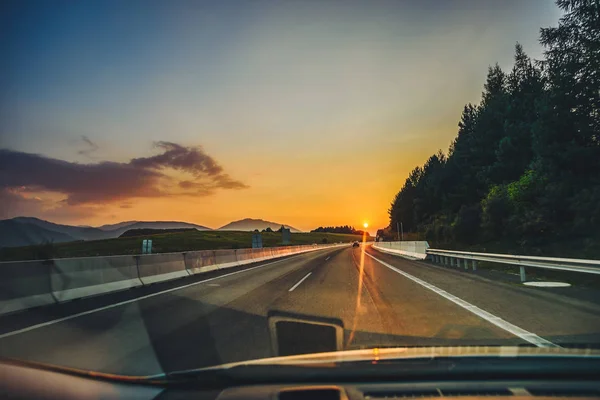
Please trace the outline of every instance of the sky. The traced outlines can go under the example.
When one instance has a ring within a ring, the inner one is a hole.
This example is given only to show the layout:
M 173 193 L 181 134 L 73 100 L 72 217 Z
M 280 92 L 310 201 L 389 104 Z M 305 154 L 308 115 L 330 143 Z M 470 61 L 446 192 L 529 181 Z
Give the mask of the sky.
M 463 105 L 479 101 L 488 67 L 496 62 L 505 70 L 510 70 L 516 41 L 534 58 L 541 59 L 543 50 L 538 42 L 539 27 L 556 26 L 561 13 L 551 0 L 531 0 L 249 1 L 117 1 L 109 0 L 49 1 L 5 0 L 0 7 L 0 218 L 28 215 L 68 224 L 99 225 L 127 220 L 179 220 L 216 228 L 231 221 L 248 217 L 280 222 L 304 230 L 333 225 L 361 225 L 367 220 L 371 232 L 388 225 L 388 207 L 410 171 L 439 149 L 446 151 L 456 132 Z

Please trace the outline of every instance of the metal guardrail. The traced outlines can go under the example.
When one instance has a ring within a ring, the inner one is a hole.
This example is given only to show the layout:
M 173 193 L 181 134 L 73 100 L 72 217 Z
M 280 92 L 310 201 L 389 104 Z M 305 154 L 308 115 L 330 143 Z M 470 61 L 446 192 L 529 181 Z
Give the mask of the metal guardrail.
M 470 260 L 473 270 L 476 270 L 478 261 L 501 263 L 520 266 L 520 278 L 523 283 L 526 279 L 525 267 L 530 267 L 583 273 L 600 274 L 600 260 L 540 257 L 516 255 L 485 253 L 467 252 L 450 250 L 434 249 L 429 248 L 426 251 L 434 263 L 439 263 L 446 265 L 455 266 L 461 269 L 461 264 L 464 264 L 464 268 L 468 269 L 468 265 Z

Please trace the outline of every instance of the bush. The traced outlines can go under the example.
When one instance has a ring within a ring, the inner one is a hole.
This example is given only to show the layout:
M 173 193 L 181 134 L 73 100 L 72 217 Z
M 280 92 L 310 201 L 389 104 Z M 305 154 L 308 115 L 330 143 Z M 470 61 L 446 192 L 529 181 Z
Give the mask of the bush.
M 511 202 L 509 198 L 506 186 L 502 185 L 492 187 L 487 196 L 483 199 L 481 204 L 482 212 L 482 228 L 485 234 L 490 238 L 497 238 L 502 236 L 506 230 L 506 224 L 511 213 Z
M 481 216 L 481 209 L 478 203 L 477 205 L 466 206 L 462 206 L 459 211 L 453 224 L 453 233 L 456 241 L 467 244 L 471 244 L 477 241 L 480 232 Z

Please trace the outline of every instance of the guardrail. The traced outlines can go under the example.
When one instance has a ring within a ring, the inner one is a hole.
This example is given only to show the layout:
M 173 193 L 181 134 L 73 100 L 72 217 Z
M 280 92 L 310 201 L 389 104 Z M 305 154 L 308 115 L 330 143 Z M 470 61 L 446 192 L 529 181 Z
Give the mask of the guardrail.
M 520 278 L 522 282 L 526 281 L 526 276 L 525 267 L 541 268 L 583 273 L 600 274 L 600 260 L 573 259 L 567 258 L 557 258 L 500 254 L 468 252 L 450 250 L 434 249 L 426 249 L 427 256 L 431 256 L 432 262 L 458 267 L 468 269 L 470 260 L 473 271 L 477 269 L 477 262 L 479 261 L 517 265 L 520 267 Z
M 35 307 L 132 288 L 208 272 L 217 269 L 224 269 L 276 258 L 337 246 L 349 246 L 348 242 L 340 244 L 289 246 L 255 249 L 217 250 L 193 251 L 178 253 L 71 258 L 7 262 L 0 262 L 0 315 Z

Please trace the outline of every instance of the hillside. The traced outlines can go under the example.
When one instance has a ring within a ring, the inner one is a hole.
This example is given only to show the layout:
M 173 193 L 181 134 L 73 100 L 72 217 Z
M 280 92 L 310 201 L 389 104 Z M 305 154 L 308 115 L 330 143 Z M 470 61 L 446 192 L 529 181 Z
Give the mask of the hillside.
M 2 220 L 0 223 L 0 247 L 5 247 L 26 246 L 32 244 L 47 242 L 52 242 L 56 243 L 63 242 L 74 241 L 75 239 L 67 234 L 46 229 L 30 223 L 13 221 L 14 220 Z
M 99 229 L 105 231 L 110 231 L 114 230 L 134 224 L 139 221 L 123 221 L 125 222 L 121 222 L 113 224 L 107 224 L 97 227 Z
M 203 231 L 212 229 L 207 227 L 195 224 L 175 221 L 132 221 L 132 223 L 112 230 L 106 231 L 109 235 L 108 238 L 113 238 L 121 236 L 125 232 L 130 230 L 145 229 L 159 230 L 166 229 L 170 230 L 173 229 L 194 229 Z
M 155 235 L 159 235 L 169 233 L 181 232 L 190 231 L 194 231 L 194 228 L 185 228 L 163 229 L 156 229 L 142 228 L 140 229 L 133 229 L 127 230 L 119 236 L 119 238 L 130 237 L 134 237 Z
M 50 251 L 51 255 L 56 258 L 134 254 L 141 254 L 142 239 L 149 238 L 153 240 L 153 253 L 159 253 L 222 249 L 250 248 L 252 243 L 252 232 L 228 231 L 207 231 L 191 230 L 182 232 L 158 234 L 150 236 L 127 237 L 94 241 L 84 241 L 54 244 Z M 291 233 L 291 245 L 322 243 L 350 242 L 363 239 L 360 235 L 354 235 L 327 233 Z M 26 247 L 16 247 L 0 249 L 0 261 L 36 259 L 40 255 L 39 246 L 30 246 Z M 262 233 L 263 247 L 269 247 L 281 246 L 282 234 L 274 232 L 272 233 Z
M 54 223 L 44 220 L 32 217 L 16 217 L 11 220 L 18 223 L 25 223 L 33 225 L 49 231 L 57 232 L 65 234 L 73 238 L 73 240 L 93 240 L 106 238 L 106 233 L 99 229 L 92 227 L 83 227 L 59 224 Z
M 0 221 L 6 227 L 0 236 L 0 247 L 25 246 L 39 244 L 48 241 L 61 242 L 79 240 L 100 240 L 120 237 L 126 231 L 134 229 L 186 229 L 209 230 L 211 229 L 197 224 L 174 221 L 131 221 L 99 227 L 77 226 L 58 224 L 32 217 L 17 217 L 12 219 Z
M 229 224 L 225 225 L 217 229 L 221 231 L 225 230 L 236 231 L 253 231 L 257 229 L 261 231 L 267 228 L 270 228 L 275 231 L 279 229 L 282 225 L 287 228 L 288 228 L 293 232 L 297 233 L 302 231 L 288 225 L 276 222 L 267 221 L 260 219 L 245 218 L 241 220 L 230 222 Z

